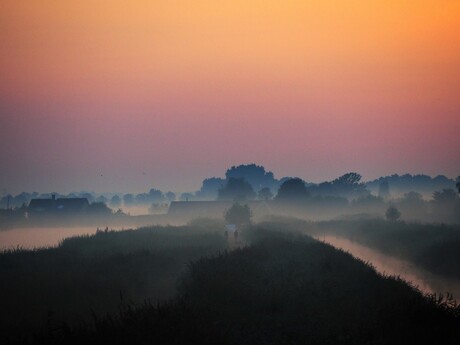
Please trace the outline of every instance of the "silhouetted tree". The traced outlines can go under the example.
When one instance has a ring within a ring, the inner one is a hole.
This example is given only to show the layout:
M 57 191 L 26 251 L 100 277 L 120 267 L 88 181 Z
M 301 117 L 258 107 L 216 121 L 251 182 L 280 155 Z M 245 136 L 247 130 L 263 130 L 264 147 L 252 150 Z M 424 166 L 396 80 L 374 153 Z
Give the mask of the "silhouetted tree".
M 183 201 L 192 201 L 195 197 L 196 196 L 192 193 L 188 192 L 184 193 L 183 192 L 180 196 L 180 200 Z
M 225 187 L 221 188 L 218 192 L 218 200 L 233 200 L 240 201 L 252 199 L 255 197 L 255 193 L 251 185 L 247 181 L 242 178 L 230 178 L 227 183 Z
M 450 179 L 443 175 L 439 175 L 433 178 L 427 175 L 417 174 L 419 175 L 403 174 L 405 175 L 392 174 L 394 175 L 382 177 L 373 181 L 368 182 L 366 185 L 376 193 L 380 184 L 384 181 L 388 182 L 391 187 L 392 192 L 401 193 L 406 193 L 412 191 L 416 191 L 428 194 L 430 194 L 437 190 L 440 190 L 446 188 L 451 188 L 453 180 Z
M 114 195 L 111 199 L 110 204 L 113 207 L 119 207 L 121 205 L 121 201 L 122 201 L 120 197 L 118 195 Z
M 222 188 L 225 184 L 226 180 L 221 178 L 211 177 L 213 178 L 208 178 L 204 180 L 203 180 L 201 189 L 200 190 L 196 192 L 196 197 L 200 199 L 206 199 L 213 200 L 217 198 L 218 194 L 218 190 Z
M 238 203 L 234 203 L 231 208 L 226 211 L 225 215 L 225 219 L 228 224 L 234 224 L 238 226 L 248 224 L 250 223 L 251 213 L 251 211 L 248 205 L 241 205 Z
M 364 183 L 360 182 L 361 178 L 360 174 L 354 172 L 350 172 L 341 176 L 330 182 L 323 182 L 316 186 L 310 186 L 309 189 L 313 195 L 326 195 L 339 196 L 349 198 L 364 197 L 370 194 L 366 187 Z
M 460 193 L 460 176 L 458 176 L 456 180 L 456 186 L 458 190 L 459 195 Z
M 88 206 L 87 211 L 89 214 L 98 215 L 111 215 L 112 213 L 112 211 L 105 203 L 101 202 L 93 202 Z
M 244 178 L 255 190 L 259 190 L 265 187 L 269 187 L 270 188 L 275 186 L 277 182 L 274 177 L 273 173 L 265 170 L 264 166 L 259 166 L 255 164 L 248 164 L 246 165 L 232 166 L 225 174 L 227 181 L 231 178 Z
M 403 200 L 414 202 L 416 202 L 423 201 L 423 197 L 420 193 L 412 191 L 411 192 L 405 193 L 403 197 Z
M 259 190 L 258 194 L 258 198 L 261 200 L 269 200 L 273 198 L 273 195 L 270 189 L 271 188 L 266 187 Z
M 148 193 L 139 193 L 141 194 L 137 194 L 134 198 L 134 202 L 133 203 L 137 205 L 145 205 L 143 206 L 150 204 L 151 197 L 150 196 Z
M 168 201 L 171 202 L 176 200 L 176 194 L 170 191 L 166 193 L 165 196 Z
M 291 178 L 283 183 L 280 187 L 277 194 L 275 199 L 278 201 L 301 201 L 306 199 L 310 196 L 308 191 L 303 180 L 299 178 Z
M 134 204 L 134 198 L 132 194 L 125 194 L 123 197 L 123 202 L 125 206 L 130 207 L 128 206 L 133 206 Z
M 155 203 L 157 203 L 165 201 L 165 197 L 161 191 L 153 188 L 149 191 L 149 201 Z
M 98 202 L 107 203 L 108 199 L 107 201 L 107 198 L 102 195 L 100 195 L 100 196 L 96 198 L 95 202 Z
M 379 186 L 379 189 L 378 196 L 384 199 L 388 198 L 390 195 L 390 189 L 388 181 L 382 181 Z
M 395 207 L 394 206 L 390 206 L 387 210 L 385 214 L 387 220 L 392 221 L 396 221 L 400 218 L 401 214 L 399 210 Z
M 451 203 L 455 202 L 458 198 L 457 194 L 456 193 L 453 189 L 444 189 L 441 191 L 437 191 L 433 193 L 433 199 L 434 203 L 439 203 L 437 204 L 444 203 Z
M 455 190 L 451 189 L 444 189 L 441 191 L 437 191 L 433 193 L 433 199 L 431 202 L 433 214 L 436 220 L 440 221 L 455 222 L 460 221 L 460 199 Z

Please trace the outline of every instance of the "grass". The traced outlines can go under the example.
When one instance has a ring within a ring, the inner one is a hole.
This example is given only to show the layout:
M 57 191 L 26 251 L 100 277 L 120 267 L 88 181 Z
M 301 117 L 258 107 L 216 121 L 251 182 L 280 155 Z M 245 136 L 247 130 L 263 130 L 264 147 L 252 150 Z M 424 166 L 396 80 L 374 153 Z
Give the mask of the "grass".
M 8 315 L 8 311 L 1 310 L 3 320 L 10 318 L 21 328 L 21 317 L 29 317 L 33 311 L 31 303 L 53 303 L 57 309 L 68 303 L 84 314 L 79 322 L 62 319 L 49 320 L 45 313 L 43 326 L 21 339 L 16 338 L 15 344 L 302 344 L 457 344 L 456 334 L 460 326 L 460 308 L 443 298 L 422 295 L 418 290 L 399 279 L 378 274 L 370 266 L 346 253 L 297 232 L 303 223 L 292 223 L 283 232 L 287 219 L 279 219 L 277 223 L 262 223 L 245 229 L 242 233 L 246 246 L 230 252 L 225 250 L 226 244 L 217 224 L 194 224 L 187 227 L 146 228 L 135 231 L 104 233 L 64 241 L 59 248 L 39 251 L 14 251 L 0 255 L 0 269 L 10 269 L 10 279 L 16 274 L 22 281 L 13 281 L 9 295 L 3 291 L 0 295 L 12 305 L 19 303 L 16 314 Z M 167 283 L 167 300 L 130 300 L 126 296 L 142 295 L 161 296 L 163 278 Z M 85 313 L 92 303 L 100 303 L 102 298 L 107 304 Z M 28 275 L 35 271 L 32 278 L 24 279 L 26 267 Z M 21 300 L 28 293 L 32 294 L 27 303 Z M 120 285 L 126 292 L 119 296 Z M 41 295 L 47 302 L 39 300 Z
M 65 240 L 56 248 L 29 250 L 8 250 L 0 254 L 0 339 L 35 331 L 52 324 L 59 324 L 65 321 L 71 325 L 90 320 L 92 312 L 98 315 L 117 311 L 121 303 L 131 301 L 138 303 L 148 299 L 154 302 L 171 298 L 175 293 L 178 279 L 191 260 L 214 253 L 226 250 L 227 246 L 223 233 L 204 227 L 194 226 L 174 227 L 153 227 L 117 232 L 101 232 L 95 235 L 70 238 Z

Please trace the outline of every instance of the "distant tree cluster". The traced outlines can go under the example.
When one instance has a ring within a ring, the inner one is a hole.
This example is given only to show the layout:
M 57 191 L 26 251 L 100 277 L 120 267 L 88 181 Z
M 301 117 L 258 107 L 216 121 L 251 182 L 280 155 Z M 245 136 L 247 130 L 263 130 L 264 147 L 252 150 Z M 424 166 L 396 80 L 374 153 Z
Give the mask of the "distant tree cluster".
M 231 208 L 226 211 L 225 215 L 225 219 L 228 224 L 234 224 L 238 226 L 249 224 L 252 216 L 251 211 L 248 205 L 242 205 L 238 203 L 234 203 Z
M 381 177 L 373 181 L 366 183 L 367 188 L 373 192 L 376 193 L 380 186 L 384 183 L 388 184 L 395 193 L 400 194 L 408 193 L 412 191 L 416 191 L 425 195 L 429 195 L 438 190 L 453 188 L 455 181 L 442 175 L 439 175 L 433 178 L 431 176 L 420 174 L 416 175 L 406 174 L 403 175 L 393 174 L 394 175 Z
M 218 190 L 218 200 L 225 200 L 242 201 L 254 199 L 256 195 L 250 183 L 243 178 L 230 178 L 225 186 Z

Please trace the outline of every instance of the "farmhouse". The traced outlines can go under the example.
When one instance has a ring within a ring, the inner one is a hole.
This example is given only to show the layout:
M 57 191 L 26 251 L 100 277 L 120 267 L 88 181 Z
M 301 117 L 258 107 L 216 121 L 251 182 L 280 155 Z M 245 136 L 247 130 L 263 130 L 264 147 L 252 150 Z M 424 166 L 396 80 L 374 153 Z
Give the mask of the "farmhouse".
M 29 204 L 29 214 L 63 214 L 70 215 L 82 213 L 86 211 L 89 205 L 87 198 L 56 198 L 54 194 L 51 199 L 32 199 Z

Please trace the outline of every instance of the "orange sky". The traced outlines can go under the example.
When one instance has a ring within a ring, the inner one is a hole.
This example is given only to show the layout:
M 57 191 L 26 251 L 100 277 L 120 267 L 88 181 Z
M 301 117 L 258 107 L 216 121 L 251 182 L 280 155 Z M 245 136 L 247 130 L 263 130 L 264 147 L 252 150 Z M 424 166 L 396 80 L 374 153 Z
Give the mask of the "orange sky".
M 0 132 L 6 143 L 0 150 L 0 158 L 9 168 L 0 173 L 0 188 L 59 189 L 89 188 L 106 190 L 122 184 L 122 189 L 142 189 L 152 185 L 177 190 L 198 188 L 201 178 L 210 175 L 222 175 L 227 165 L 253 161 L 265 165 L 279 175 L 296 175 L 315 181 L 334 177 L 349 170 L 359 170 L 367 179 L 394 172 L 444 173 L 452 177 L 460 172 L 460 0 L 354 0 L 272 1 L 268 0 L 144 1 L 1 0 L 0 7 Z M 92 170 L 117 171 L 118 175 L 103 181 L 97 180 Z M 135 167 L 149 172 L 138 177 Z M 51 183 L 47 168 L 56 171 Z

